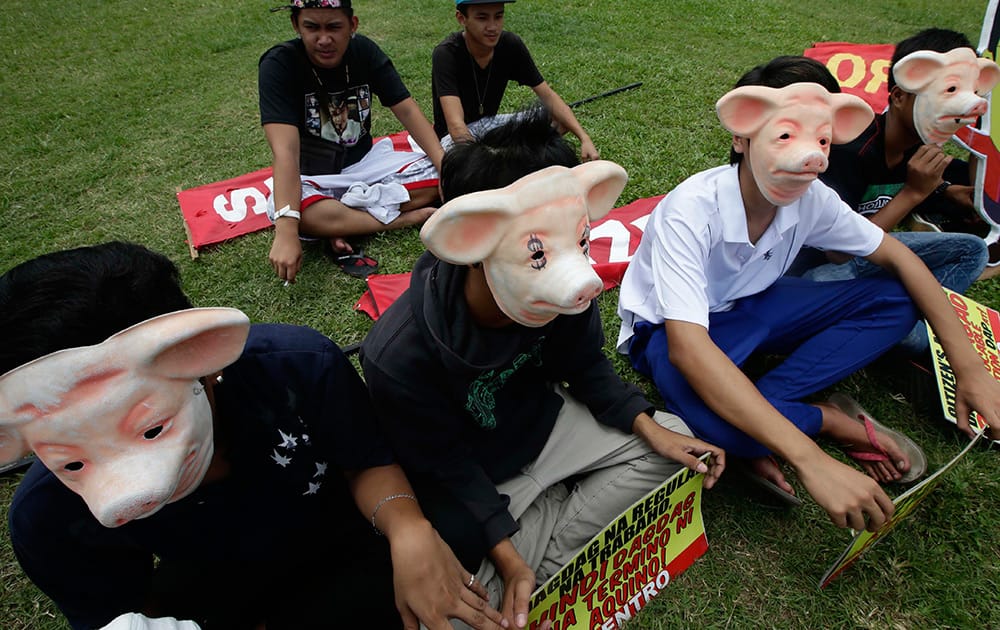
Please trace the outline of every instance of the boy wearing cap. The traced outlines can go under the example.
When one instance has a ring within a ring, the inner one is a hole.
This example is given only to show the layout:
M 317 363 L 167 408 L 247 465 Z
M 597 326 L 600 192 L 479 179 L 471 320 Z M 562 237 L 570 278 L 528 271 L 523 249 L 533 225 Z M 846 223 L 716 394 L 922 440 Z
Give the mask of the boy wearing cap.
M 561 132 L 571 131 L 580 141 L 583 161 L 598 159 L 599 154 L 592 141 L 563 99 L 544 81 L 523 41 L 516 34 L 504 30 L 505 5 L 516 0 L 456 0 L 456 17 L 463 30 L 450 35 L 435 48 L 432 57 L 432 84 L 434 115 L 434 130 L 440 138 L 449 133 L 453 140 L 470 139 L 478 127 L 489 127 L 486 121 L 470 129 L 469 124 L 496 116 L 508 82 L 513 81 L 531 88 L 547 109 Z
M 953 367 L 960 364 L 959 425 L 971 435 L 967 417 L 972 409 L 982 413 L 994 436 L 1000 436 L 1000 385 L 984 367 L 933 275 L 909 249 L 848 207 L 815 176 L 825 168 L 830 143 L 847 141 L 862 132 L 872 119 L 871 109 L 859 98 L 840 93 L 835 79 L 821 63 L 802 57 L 780 57 L 747 73 L 716 105 L 720 121 L 732 134 L 731 164 L 698 173 L 677 186 L 656 206 L 622 282 L 618 312 L 623 320 L 617 345 L 637 370 L 654 380 L 669 410 L 682 416 L 698 437 L 723 446 L 733 456 L 750 459 L 757 474 L 787 492 L 793 491 L 770 454 L 777 454 L 793 466 L 805 487 L 837 526 L 875 530 L 894 512 L 893 504 L 878 484 L 918 475 L 927 462 L 918 447 L 902 435 L 877 425 L 841 395 L 825 403 L 804 400 L 866 365 L 899 341 L 913 326 L 919 308 L 936 329 Z M 886 269 L 892 276 L 825 283 L 782 276 L 803 244 L 858 255 Z M 752 383 L 739 368 L 756 351 L 787 356 L 782 363 Z M 827 455 L 810 438 L 818 434 L 837 443 L 869 473 L 871 479 Z
M 273 193 L 267 210 L 275 224 L 275 237 L 268 257 L 275 272 L 283 280 L 293 282 L 302 262 L 301 236 L 330 239 L 335 253 L 352 253 L 345 237 L 420 224 L 434 211 L 429 205 L 437 200 L 436 173 L 443 151 L 434 130 L 411 96 L 390 60 L 375 42 L 357 33 L 358 21 L 348 0 L 295 0 L 279 9 L 289 9 L 297 38 L 275 46 L 263 54 L 259 63 L 259 101 L 262 125 L 273 156 Z M 370 102 L 374 95 L 390 110 L 426 154 L 428 159 L 398 163 L 399 156 L 390 151 L 372 151 Z M 339 173 L 346 168 L 350 169 L 351 183 L 322 184 L 319 177 Z M 349 187 L 358 201 L 351 207 L 340 200 Z M 411 191 L 406 190 L 420 183 L 425 186 Z M 357 192 L 353 181 L 364 186 Z

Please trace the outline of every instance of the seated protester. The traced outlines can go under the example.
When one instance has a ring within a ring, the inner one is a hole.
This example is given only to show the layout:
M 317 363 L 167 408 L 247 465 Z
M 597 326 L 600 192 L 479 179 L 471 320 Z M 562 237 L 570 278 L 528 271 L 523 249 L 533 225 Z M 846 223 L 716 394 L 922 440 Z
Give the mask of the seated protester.
M 581 142 L 581 156 L 584 161 L 598 159 L 599 153 L 567 104 L 544 80 L 523 41 L 514 33 L 503 30 L 506 5 L 516 0 L 456 0 L 456 17 L 463 30 L 452 34 L 434 48 L 432 59 L 432 85 L 435 131 L 440 138 L 449 133 L 453 141 L 468 140 L 504 120 L 504 116 L 495 120 L 508 82 L 513 81 L 531 88 L 551 114 L 552 118 L 562 133 L 572 132 Z
M 298 38 L 279 44 L 266 51 L 259 61 L 259 100 L 262 126 L 273 155 L 273 193 L 268 202 L 268 215 L 275 224 L 275 235 L 268 259 L 279 277 L 292 283 L 302 264 L 300 236 L 329 239 L 335 254 L 351 254 L 354 248 L 343 238 L 421 224 L 434 210 L 429 206 L 437 201 L 436 173 L 443 151 L 431 125 L 408 92 L 389 58 L 373 41 L 357 33 L 359 23 L 348 0 L 294 0 L 287 5 Z M 389 109 L 425 152 L 428 159 L 414 161 L 412 154 L 394 152 L 387 141 L 384 150 L 373 151 L 371 132 L 371 101 L 374 96 Z M 420 183 L 425 187 L 407 191 Z
M 918 447 L 900 434 L 856 420 L 832 403 L 802 401 L 868 364 L 913 329 L 918 307 L 934 326 L 959 377 L 958 422 L 967 433 L 969 410 L 983 411 L 994 435 L 1000 436 L 1000 386 L 984 368 L 938 283 L 919 259 L 901 243 L 851 209 L 815 177 L 826 168 L 829 143 L 847 141 L 868 126 L 873 112 L 860 98 L 824 89 L 831 77 L 823 64 L 801 57 L 783 57 L 749 71 L 716 105 L 721 122 L 732 133 L 735 164 L 713 168 L 690 177 L 669 193 L 652 212 L 641 241 L 623 279 L 618 308 L 622 324 L 617 348 L 630 356 L 633 367 L 654 380 L 670 411 L 681 415 L 699 437 L 724 447 L 731 457 L 750 458 L 757 473 L 790 494 L 793 490 L 769 454 L 776 454 L 791 463 L 805 487 L 839 527 L 876 529 L 893 513 L 893 504 L 876 482 L 907 481 L 922 474 L 926 464 Z M 801 247 L 808 245 L 864 257 L 890 271 L 895 278 L 866 278 L 830 284 L 782 276 Z M 787 355 L 785 361 L 752 383 L 738 367 L 755 351 Z M 820 434 L 845 447 L 872 479 L 829 456 L 812 441 Z
M 894 231 L 893 235 L 922 259 L 941 285 L 962 294 L 983 273 L 989 254 L 981 236 L 988 230 L 974 210 L 969 164 L 945 154 L 940 147 L 959 127 L 972 123 L 986 111 L 986 100 L 977 95 L 987 93 L 1000 77 L 1000 69 L 991 61 L 979 59 L 965 35 L 944 29 L 927 29 L 899 43 L 895 49 L 888 78 L 890 100 L 886 111 L 877 115 L 869 126 L 855 140 L 830 147 L 829 167 L 819 178 L 834 190 L 849 206 L 888 232 L 902 225 L 918 226 L 933 223 L 942 227 L 936 231 Z M 834 252 L 824 253 L 806 249 L 795 263 L 792 274 L 820 281 L 866 277 L 883 273 L 881 268 L 860 257 L 849 258 Z M 900 346 L 910 354 L 926 354 L 928 346 L 926 330 L 921 321 Z M 967 233 L 976 229 L 982 228 L 979 236 Z
M 127 623 L 130 613 L 198 621 L 202 628 L 402 627 L 401 618 L 414 628 L 418 618 L 431 628 L 447 628 L 446 615 L 498 630 L 499 613 L 486 607 L 480 586 L 465 587 L 468 574 L 423 516 L 406 479 L 369 421 L 372 412 L 366 389 L 350 363 L 328 338 L 308 328 L 274 324 L 250 324 L 236 309 L 191 309 L 171 261 L 138 245 L 111 243 L 45 255 L 19 265 L 0 277 L 0 373 L 0 463 L 33 449 L 38 457 L 17 488 L 8 514 L 12 547 L 27 576 L 52 599 L 75 629 Z
M 531 591 L 560 568 L 592 537 L 624 509 L 684 465 L 707 474 L 705 486 L 710 487 L 724 468 L 724 452 L 691 436 L 681 419 L 655 410 L 634 386 L 623 382 L 602 350 L 603 334 L 596 298 L 603 286 L 587 259 L 589 224 L 611 210 L 628 177 L 620 166 L 602 160 L 578 166 L 573 150 L 551 126 L 546 111 L 519 116 L 470 143 L 460 143 L 446 153 L 442 169 L 443 205 L 420 231 L 428 250 L 416 263 L 409 288 L 381 316 L 361 346 L 361 362 L 379 422 L 414 486 L 425 513 L 465 566 L 487 587 L 511 627 L 524 628 Z M 711 469 L 695 458 L 704 452 L 713 453 Z

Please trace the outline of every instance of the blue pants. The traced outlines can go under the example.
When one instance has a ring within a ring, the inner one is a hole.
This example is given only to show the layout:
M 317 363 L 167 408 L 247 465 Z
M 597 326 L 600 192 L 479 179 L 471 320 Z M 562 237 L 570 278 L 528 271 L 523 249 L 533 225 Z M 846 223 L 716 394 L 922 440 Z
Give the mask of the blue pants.
M 785 361 L 755 382 L 759 391 L 781 413 L 808 436 L 818 434 L 823 416 L 817 407 L 799 401 L 861 369 L 900 341 L 913 327 L 919 314 L 903 286 L 896 280 L 878 278 L 823 283 L 785 276 L 763 292 L 738 300 L 730 311 L 710 314 L 709 335 L 716 345 L 739 367 L 756 351 L 787 356 Z M 699 438 L 723 447 L 736 457 L 758 457 L 770 454 L 767 448 L 711 411 L 671 362 L 664 325 L 639 323 L 628 350 L 633 367 L 654 381 L 668 410 L 680 416 Z
M 983 239 L 973 234 L 945 232 L 894 232 L 890 234 L 912 251 L 923 261 L 942 286 L 963 294 L 982 273 L 988 260 L 987 246 Z M 841 264 L 825 263 L 802 273 L 801 277 L 820 282 L 875 277 L 890 277 L 887 271 L 859 256 Z M 923 322 L 919 322 L 901 342 L 899 348 L 911 355 L 925 354 L 929 347 L 926 328 Z

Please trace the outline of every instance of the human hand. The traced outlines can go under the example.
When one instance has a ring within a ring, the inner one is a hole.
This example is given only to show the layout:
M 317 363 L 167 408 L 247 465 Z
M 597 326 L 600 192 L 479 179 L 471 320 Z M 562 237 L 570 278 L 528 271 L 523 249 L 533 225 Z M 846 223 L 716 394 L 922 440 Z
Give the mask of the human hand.
M 987 436 L 994 440 L 1000 439 L 1000 383 L 983 367 L 967 375 L 963 374 L 957 379 L 955 399 L 956 422 L 959 429 L 971 438 L 976 434 L 970 423 L 970 413 L 974 410 L 988 426 L 986 430 Z
M 527 624 L 530 596 L 536 585 L 536 577 L 534 571 L 526 564 L 522 558 L 518 555 L 516 563 L 507 563 L 503 566 L 497 567 L 503 577 L 505 586 L 501 610 L 504 623 L 513 620 L 515 628 L 524 628 Z
M 590 138 L 586 136 L 581 142 L 581 161 L 586 162 L 596 160 L 600 158 L 599 152 Z
M 974 209 L 974 187 L 970 186 L 951 184 L 943 192 L 944 197 L 959 206 L 968 209 Z
M 269 255 L 269 262 L 279 278 L 293 284 L 301 267 L 302 261 L 302 246 L 297 234 L 289 232 L 276 231 Z
M 633 432 L 641 437 L 659 454 L 665 458 L 679 462 L 695 472 L 705 473 L 703 488 L 708 489 L 714 486 L 725 468 L 725 451 L 721 448 L 698 439 L 675 432 L 660 426 L 647 413 L 639 414 L 633 426 Z M 712 454 L 708 465 L 699 460 L 699 456 L 707 452 Z
M 470 574 L 461 565 L 451 550 L 427 521 L 423 521 L 395 534 L 390 542 L 392 559 L 395 602 L 402 619 L 405 630 L 417 630 L 421 622 L 430 630 L 452 630 L 447 619 L 459 619 L 477 630 L 501 630 L 501 614 L 488 605 L 486 589 L 474 580 L 470 582 Z
M 855 530 L 867 529 L 872 532 L 881 527 L 894 512 L 895 506 L 875 480 L 821 452 L 820 457 L 812 458 L 807 465 L 797 468 L 799 479 L 813 498 L 828 514 L 831 521 L 838 527 L 849 527 Z
M 920 147 L 907 163 L 907 177 L 905 185 L 917 194 L 921 200 L 926 199 L 943 180 L 942 179 L 945 169 L 952 160 L 952 156 L 947 155 L 938 145 L 928 144 Z

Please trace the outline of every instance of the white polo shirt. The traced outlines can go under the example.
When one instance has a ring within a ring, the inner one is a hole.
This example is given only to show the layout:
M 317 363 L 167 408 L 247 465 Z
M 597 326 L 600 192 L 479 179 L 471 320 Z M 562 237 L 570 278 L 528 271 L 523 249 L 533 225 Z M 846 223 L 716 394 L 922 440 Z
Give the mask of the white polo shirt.
M 677 186 L 653 210 L 637 250 L 628 267 L 621 285 L 618 310 L 622 323 L 617 344 L 618 351 L 626 354 L 634 323 L 641 321 L 659 324 L 669 319 L 696 323 L 708 328 L 710 313 L 730 310 L 734 300 L 755 294 L 769 287 L 785 273 L 802 247 L 807 246 L 859 256 L 872 254 L 882 242 L 884 231 L 843 203 L 834 191 L 818 180 L 811 185 L 803 196 L 791 204 L 779 207 L 775 217 L 756 244 L 750 244 L 745 210 L 739 185 L 737 166 L 721 166 L 695 174 Z

